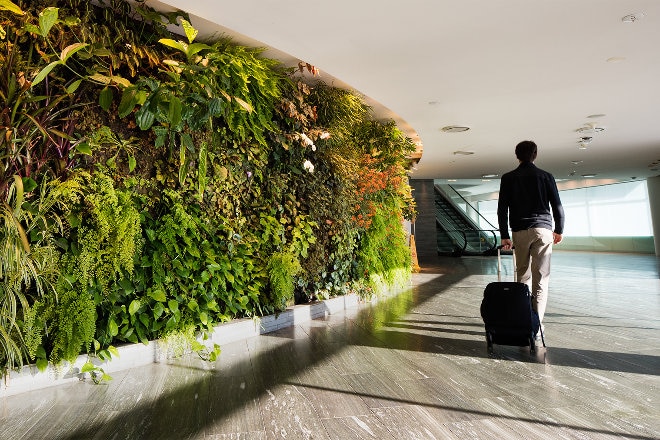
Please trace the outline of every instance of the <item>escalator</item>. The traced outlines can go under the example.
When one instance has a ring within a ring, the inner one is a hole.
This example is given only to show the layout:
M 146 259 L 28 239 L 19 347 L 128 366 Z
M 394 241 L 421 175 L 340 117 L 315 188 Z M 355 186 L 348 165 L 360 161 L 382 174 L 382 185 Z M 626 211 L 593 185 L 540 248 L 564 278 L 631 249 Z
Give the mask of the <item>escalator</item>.
M 450 186 L 444 190 L 435 184 L 435 199 L 437 246 L 438 255 L 452 256 L 475 255 L 495 255 L 497 243 L 497 229 L 484 218 L 480 216 L 482 222 L 486 223 L 490 229 L 482 229 L 458 206 L 454 199 L 458 200 L 463 204 L 472 208 L 467 201 Z M 452 196 L 448 195 L 447 191 L 452 191 Z M 472 209 L 478 214 L 476 210 Z

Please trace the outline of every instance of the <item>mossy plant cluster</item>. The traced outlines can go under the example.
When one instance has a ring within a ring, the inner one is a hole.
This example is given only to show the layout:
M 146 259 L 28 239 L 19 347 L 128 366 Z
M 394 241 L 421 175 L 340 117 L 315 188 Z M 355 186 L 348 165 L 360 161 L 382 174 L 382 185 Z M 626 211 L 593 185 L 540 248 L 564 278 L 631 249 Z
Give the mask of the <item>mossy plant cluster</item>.
M 85 0 L 0 1 L 0 215 L 0 366 L 5 372 L 34 361 L 41 367 L 74 359 L 82 352 L 109 358 L 116 344 L 183 337 L 194 338 L 231 319 L 277 313 L 288 305 L 353 292 L 372 294 L 408 279 L 412 261 L 401 222 L 415 214 L 406 174 L 414 144 L 390 121 L 376 121 L 357 94 L 325 85 L 313 76 L 317 69 L 301 64 L 299 70 L 286 69 L 256 49 L 239 46 L 223 39 L 201 41 L 184 13 L 160 14 L 140 2 L 106 1 L 97 6 Z M 166 28 L 178 24 L 179 34 L 173 35 Z

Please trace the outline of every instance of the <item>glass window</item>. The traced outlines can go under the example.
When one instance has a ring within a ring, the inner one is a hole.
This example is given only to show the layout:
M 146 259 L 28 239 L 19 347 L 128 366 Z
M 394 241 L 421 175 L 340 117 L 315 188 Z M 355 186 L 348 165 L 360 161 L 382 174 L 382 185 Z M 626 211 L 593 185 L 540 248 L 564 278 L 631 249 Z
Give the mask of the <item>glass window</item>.
M 574 237 L 590 237 L 653 236 L 652 226 L 646 181 L 640 181 L 561 191 L 560 196 L 564 208 L 566 219 L 564 235 Z M 497 226 L 497 199 L 478 202 L 479 212 L 490 222 Z

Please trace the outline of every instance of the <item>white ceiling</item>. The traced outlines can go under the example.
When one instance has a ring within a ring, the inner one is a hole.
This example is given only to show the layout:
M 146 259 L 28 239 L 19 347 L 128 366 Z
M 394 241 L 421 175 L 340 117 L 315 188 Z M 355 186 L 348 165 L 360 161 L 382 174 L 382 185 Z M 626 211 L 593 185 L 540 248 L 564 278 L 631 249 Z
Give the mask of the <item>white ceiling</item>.
M 411 178 L 457 179 L 460 186 L 480 184 L 482 174 L 501 174 L 517 166 L 513 148 L 519 141 L 531 138 L 540 146 L 536 165 L 553 173 L 564 189 L 621 180 L 643 179 L 660 173 L 660 0 L 332 0 L 232 0 L 147 0 L 147 4 L 158 9 L 176 8 L 189 12 L 201 35 L 214 33 L 231 36 L 237 43 L 272 48 L 266 54 L 292 66 L 303 60 L 321 69 L 321 80 L 353 89 L 363 95 L 381 117 L 393 118 L 423 147 L 423 155 Z M 452 125 L 470 126 L 465 133 L 445 133 L 440 128 Z M 589 123 L 605 129 L 598 133 L 577 133 Z M 593 137 L 586 150 L 578 149 L 581 136 Z M 634 13 L 638 19 L 626 24 L 621 18 Z M 475 152 L 468 156 L 453 154 L 459 150 Z M 488 184 L 473 191 L 489 191 Z M 581 177 L 595 172 L 596 178 Z

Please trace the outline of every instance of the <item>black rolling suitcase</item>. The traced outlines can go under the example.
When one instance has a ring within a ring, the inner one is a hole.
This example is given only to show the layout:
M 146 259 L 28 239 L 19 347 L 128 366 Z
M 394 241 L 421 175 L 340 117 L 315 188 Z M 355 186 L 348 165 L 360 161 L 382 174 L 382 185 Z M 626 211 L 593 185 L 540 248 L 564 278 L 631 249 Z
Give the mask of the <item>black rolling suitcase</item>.
M 515 264 L 515 254 L 513 258 L 514 274 L 514 282 L 501 282 L 501 264 L 500 247 L 498 247 L 498 282 L 489 283 L 485 289 L 481 307 L 481 314 L 485 327 L 488 353 L 493 354 L 493 344 L 502 345 L 529 346 L 531 354 L 536 352 L 535 335 L 540 330 L 544 348 L 545 345 L 537 313 L 532 309 L 531 300 L 531 294 L 527 285 L 523 283 L 515 282 L 516 277 Z

